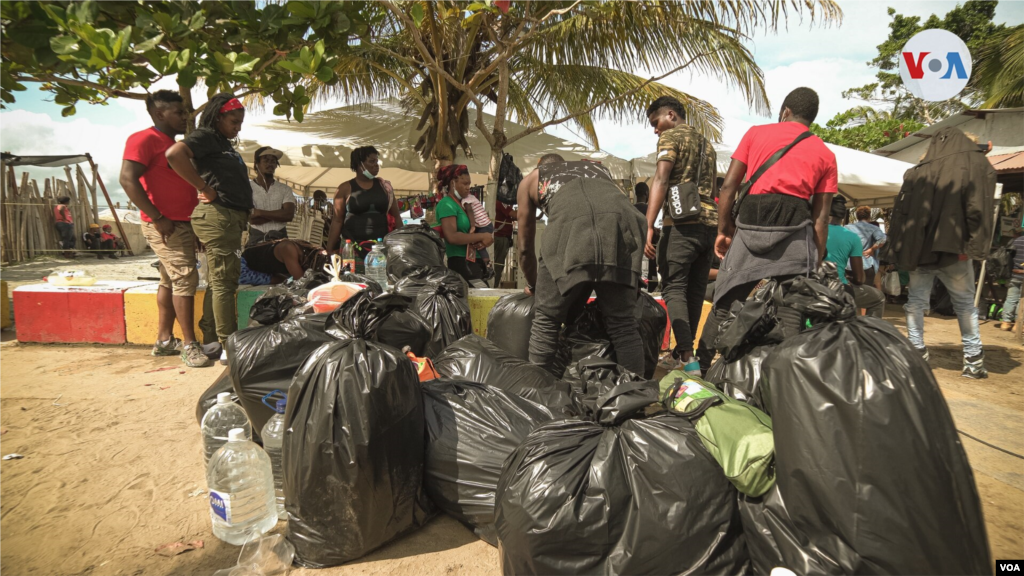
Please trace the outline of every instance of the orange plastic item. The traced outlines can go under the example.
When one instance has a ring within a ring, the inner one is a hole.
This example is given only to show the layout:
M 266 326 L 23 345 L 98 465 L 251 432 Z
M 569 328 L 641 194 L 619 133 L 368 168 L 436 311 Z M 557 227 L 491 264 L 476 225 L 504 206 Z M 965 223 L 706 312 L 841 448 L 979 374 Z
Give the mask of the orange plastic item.
M 406 354 L 409 359 L 413 362 L 416 367 L 420 382 L 424 382 L 435 379 L 440 378 L 440 376 L 434 368 L 430 359 L 425 357 L 416 357 L 411 351 L 407 351 Z
M 365 284 L 353 283 L 336 283 L 332 282 L 315 288 L 311 290 L 308 296 L 309 303 L 312 304 L 314 311 L 318 313 L 334 311 L 351 297 L 360 291 L 367 287 Z

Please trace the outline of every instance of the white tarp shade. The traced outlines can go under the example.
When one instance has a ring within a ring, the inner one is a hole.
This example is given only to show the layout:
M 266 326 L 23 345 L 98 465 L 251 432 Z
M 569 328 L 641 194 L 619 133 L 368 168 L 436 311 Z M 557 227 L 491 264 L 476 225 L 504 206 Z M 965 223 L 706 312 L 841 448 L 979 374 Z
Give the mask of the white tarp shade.
M 275 178 L 291 187 L 296 194 L 302 196 L 311 196 L 314 190 L 323 190 L 331 198 L 340 184 L 355 177 L 355 173 L 347 168 L 331 168 L 300 166 L 279 166 L 275 174 Z M 382 168 L 377 176 L 392 183 L 397 196 L 404 196 L 427 193 L 429 186 L 429 174 L 422 172 L 413 172 L 396 168 Z M 487 174 L 471 174 L 472 185 L 484 185 L 487 181 Z M 249 164 L 251 171 L 253 165 Z
M 855 202 L 881 208 L 891 207 L 903 183 L 903 174 L 914 165 L 912 164 L 827 143 L 825 144 L 836 156 L 840 192 Z M 646 156 L 632 160 L 634 179 L 642 180 L 650 178 L 654 175 L 656 154 Z M 715 143 L 718 175 L 723 178 L 731 162 L 732 147 Z
M 333 183 L 334 187 L 355 176 L 349 168 L 351 151 L 357 147 L 370 145 L 379 150 L 382 170 L 381 177 L 390 180 L 397 190 L 419 193 L 428 192 L 428 175 L 434 171 L 433 162 L 421 160 L 413 147 L 420 134 L 416 129 L 419 119 L 417 115 L 405 111 L 398 102 L 390 100 L 343 107 L 307 115 L 302 123 L 276 120 L 243 128 L 238 149 L 247 163 L 251 163 L 255 150 L 261 146 L 271 146 L 286 153 L 281 160 L 282 168 L 289 166 L 332 169 L 328 180 L 320 180 L 326 173 L 300 186 L 298 192 L 304 195 Z M 626 161 L 606 153 L 590 151 L 584 146 L 540 132 L 521 139 L 506 147 L 505 152 L 513 155 L 516 163 L 524 173 L 529 172 L 543 154 L 558 153 L 568 160 L 590 159 L 601 162 L 610 169 L 615 179 L 630 179 L 630 165 Z M 475 125 L 476 111 L 471 109 L 468 140 L 474 157 L 468 159 L 460 148 L 456 153 L 455 163 L 467 165 L 473 175 L 486 175 L 489 171 L 490 147 Z M 506 121 L 506 135 L 513 136 L 523 130 L 523 126 Z M 390 178 L 382 173 L 397 168 L 412 174 L 389 173 Z M 493 126 L 493 116 L 484 113 L 486 126 Z M 486 178 L 481 182 L 474 176 L 474 184 L 486 184 Z M 304 179 L 312 178 L 311 173 L 302 175 Z

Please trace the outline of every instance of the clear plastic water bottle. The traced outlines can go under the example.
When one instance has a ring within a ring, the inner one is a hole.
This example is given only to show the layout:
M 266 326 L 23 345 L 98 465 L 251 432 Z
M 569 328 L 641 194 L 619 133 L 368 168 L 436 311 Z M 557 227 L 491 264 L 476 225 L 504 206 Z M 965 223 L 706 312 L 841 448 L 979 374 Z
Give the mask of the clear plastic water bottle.
M 286 404 L 286 398 L 280 398 L 273 407 L 276 413 L 265 425 L 261 432 L 261 437 L 263 441 L 263 447 L 271 461 L 273 474 L 276 499 L 276 508 L 279 520 L 286 520 L 285 502 L 283 488 L 283 467 L 282 456 L 283 438 L 285 426 L 284 415 Z M 277 394 L 284 394 L 279 390 L 275 390 L 263 398 L 264 405 L 272 406 L 268 400 Z
M 378 283 L 382 288 L 387 289 L 386 257 L 383 251 L 383 245 L 378 241 L 372 248 L 365 261 L 365 272 L 367 276 Z
M 204 448 L 204 463 L 208 465 L 211 457 L 216 451 L 228 441 L 228 434 L 231 429 L 242 428 L 249 440 L 252 436 L 251 426 L 243 409 L 232 401 L 230 393 L 224 392 L 217 395 L 217 403 L 207 411 L 203 418 L 201 425 Z
M 274 528 L 278 520 L 275 500 L 273 475 L 270 458 L 264 450 L 249 440 L 245 429 L 236 428 L 229 431 L 228 441 L 213 454 L 207 468 L 207 479 L 210 497 L 212 529 L 215 536 L 225 542 L 235 545 L 242 545 L 249 541 L 257 539 Z

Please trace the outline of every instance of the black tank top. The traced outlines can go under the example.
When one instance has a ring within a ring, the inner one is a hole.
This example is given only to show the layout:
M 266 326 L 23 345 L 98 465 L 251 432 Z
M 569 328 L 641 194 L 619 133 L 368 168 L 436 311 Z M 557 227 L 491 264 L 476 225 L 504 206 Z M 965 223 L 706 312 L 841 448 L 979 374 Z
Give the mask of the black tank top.
M 389 207 L 390 199 L 380 180 L 375 178 L 371 187 L 365 190 L 360 187 L 355 178 L 349 181 L 351 193 L 346 204 L 346 219 L 344 225 L 345 236 L 357 242 L 382 238 L 388 233 L 387 214 Z

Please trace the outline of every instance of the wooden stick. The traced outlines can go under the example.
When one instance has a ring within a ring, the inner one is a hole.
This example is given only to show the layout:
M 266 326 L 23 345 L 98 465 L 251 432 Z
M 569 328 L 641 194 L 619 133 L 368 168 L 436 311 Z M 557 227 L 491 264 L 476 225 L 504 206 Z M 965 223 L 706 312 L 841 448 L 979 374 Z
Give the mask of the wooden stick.
M 2 248 L 0 248 L 0 260 L 7 262 L 11 261 L 9 254 L 9 245 L 8 208 L 7 196 L 8 186 L 8 176 L 6 163 L 0 161 L 0 242 L 2 242 Z
M 102 179 L 98 174 L 98 167 L 93 160 L 90 154 L 87 153 L 86 155 L 94 173 L 96 174 L 96 178 L 111 211 L 122 241 L 124 243 L 126 251 L 131 255 L 135 255 L 131 247 L 128 239 L 121 224 L 118 214 L 111 201 L 108 192 Z

